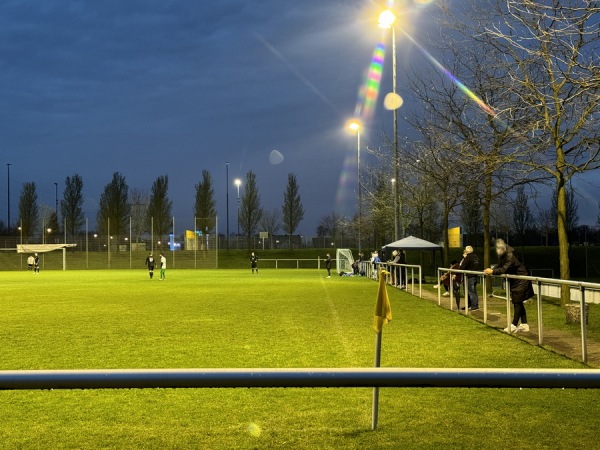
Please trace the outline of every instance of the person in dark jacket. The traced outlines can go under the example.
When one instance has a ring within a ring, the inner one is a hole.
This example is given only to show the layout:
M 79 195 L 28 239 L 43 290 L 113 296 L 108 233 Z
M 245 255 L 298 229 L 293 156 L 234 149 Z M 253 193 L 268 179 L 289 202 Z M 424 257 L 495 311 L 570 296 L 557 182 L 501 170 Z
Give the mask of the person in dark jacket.
M 406 268 L 404 267 L 400 267 L 398 271 L 399 279 L 399 284 L 398 284 L 401 289 L 405 289 L 406 287 Z M 398 253 L 399 259 L 398 263 L 401 264 L 407 264 L 406 254 L 403 249 L 399 249 Z
M 327 273 L 327 278 L 330 278 L 331 276 L 331 272 L 332 260 L 330 255 L 329 252 L 326 256 L 325 265 L 326 265 Z
M 534 293 L 531 281 L 514 279 L 509 279 L 509 283 L 511 296 L 511 300 L 514 306 L 514 314 L 512 324 L 503 331 L 510 333 L 523 332 L 528 332 L 529 330 L 524 302 L 534 296 Z M 484 269 L 485 274 L 490 275 L 513 275 L 528 276 L 529 272 L 526 266 L 518 260 L 513 251 L 503 240 L 499 239 L 496 242 L 496 252 L 498 256 L 498 264 L 493 268 Z
M 255 253 L 256 252 L 252 252 L 251 255 L 250 259 L 252 272 L 254 274 L 255 270 L 257 275 L 258 273 L 258 258 Z
M 468 299 L 468 305 L 465 306 L 471 310 L 478 310 L 478 296 L 477 291 L 478 275 L 470 274 L 466 274 L 466 288 Z M 459 270 L 478 271 L 479 269 L 479 260 L 477 255 L 475 254 L 472 246 L 466 246 L 463 253 L 464 257 L 460 264 Z

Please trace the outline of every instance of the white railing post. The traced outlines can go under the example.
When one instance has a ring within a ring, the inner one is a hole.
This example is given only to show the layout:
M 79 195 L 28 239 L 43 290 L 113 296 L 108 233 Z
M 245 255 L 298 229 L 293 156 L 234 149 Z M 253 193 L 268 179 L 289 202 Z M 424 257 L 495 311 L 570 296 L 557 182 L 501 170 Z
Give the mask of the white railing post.
M 538 291 L 537 296 L 537 301 L 538 323 L 538 344 L 543 346 L 543 319 L 542 296 L 542 285 L 541 281 L 537 280 L 537 287 Z
M 487 323 L 487 300 L 488 296 L 487 291 L 487 278 L 484 274 L 482 277 L 482 283 L 483 303 L 483 320 L 486 325 Z
M 437 277 L 438 295 L 438 305 L 441 306 L 441 280 L 441 271 L 439 267 L 437 270 Z
M 509 334 L 513 334 L 512 333 L 511 325 L 512 323 L 510 315 L 510 284 L 508 278 L 505 278 L 506 297 L 507 321 L 507 329 Z
M 582 356 L 582 362 L 587 364 L 588 360 L 587 341 L 587 316 L 586 311 L 585 290 L 585 286 L 580 286 L 580 298 L 581 312 L 580 316 L 581 326 L 581 334 Z

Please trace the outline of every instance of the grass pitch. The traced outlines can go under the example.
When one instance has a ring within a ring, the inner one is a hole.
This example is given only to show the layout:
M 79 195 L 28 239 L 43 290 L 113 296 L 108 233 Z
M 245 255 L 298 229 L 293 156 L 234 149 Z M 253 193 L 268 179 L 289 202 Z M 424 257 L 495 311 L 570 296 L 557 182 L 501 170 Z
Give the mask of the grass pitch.
M 377 284 L 367 279 L 334 277 L 326 280 L 321 270 L 262 270 L 258 276 L 247 270 L 194 271 L 190 270 L 167 270 L 167 281 L 149 280 L 145 271 L 87 271 L 0 274 L 1 295 L 0 302 L 0 369 L 166 368 L 215 367 L 360 367 L 372 366 L 374 334 L 371 328 Z M 600 394 L 596 391 L 460 389 L 382 389 L 379 431 L 370 432 L 371 389 L 164 389 L 158 390 L 45 391 L 0 392 L 0 438 L 4 448 L 470 448 L 524 447 L 537 448 L 593 448 L 598 444 L 596 431 L 600 423 Z M 578 368 L 582 365 L 533 346 L 401 292 L 390 290 L 394 320 L 384 328 L 382 365 L 404 367 L 495 367 Z

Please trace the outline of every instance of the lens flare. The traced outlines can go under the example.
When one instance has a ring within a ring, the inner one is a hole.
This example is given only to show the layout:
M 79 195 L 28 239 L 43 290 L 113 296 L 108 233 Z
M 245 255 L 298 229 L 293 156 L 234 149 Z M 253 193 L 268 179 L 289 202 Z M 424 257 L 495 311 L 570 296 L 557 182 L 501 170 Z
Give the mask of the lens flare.
M 443 73 L 464 93 L 471 99 L 486 113 L 492 116 L 496 116 L 496 111 L 465 85 L 447 69 L 432 55 L 409 34 L 404 29 L 400 28 L 401 32 L 429 59 L 431 63 Z
M 355 110 L 355 117 L 362 117 L 363 121 L 373 116 L 379 93 L 381 82 L 385 52 L 385 46 L 381 41 L 375 48 L 370 66 L 364 83 L 359 90 L 358 99 Z

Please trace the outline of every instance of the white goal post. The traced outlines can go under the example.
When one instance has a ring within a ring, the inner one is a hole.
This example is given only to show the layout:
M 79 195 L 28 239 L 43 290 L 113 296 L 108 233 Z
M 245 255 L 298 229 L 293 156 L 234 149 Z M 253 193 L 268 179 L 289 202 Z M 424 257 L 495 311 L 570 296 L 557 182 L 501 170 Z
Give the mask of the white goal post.
M 352 266 L 354 262 L 354 258 L 350 249 L 337 249 L 336 254 L 336 267 L 338 273 L 345 272 L 353 272 Z
M 62 249 L 63 257 L 63 271 L 66 270 L 66 248 L 71 248 L 76 247 L 76 244 L 17 244 L 17 253 L 21 254 L 26 253 L 45 253 L 53 251 Z

